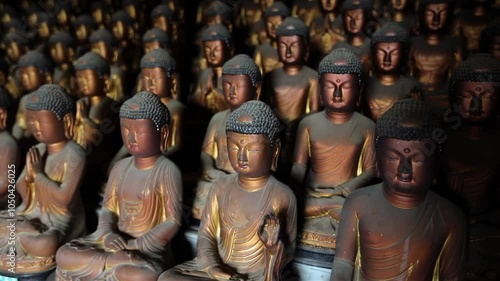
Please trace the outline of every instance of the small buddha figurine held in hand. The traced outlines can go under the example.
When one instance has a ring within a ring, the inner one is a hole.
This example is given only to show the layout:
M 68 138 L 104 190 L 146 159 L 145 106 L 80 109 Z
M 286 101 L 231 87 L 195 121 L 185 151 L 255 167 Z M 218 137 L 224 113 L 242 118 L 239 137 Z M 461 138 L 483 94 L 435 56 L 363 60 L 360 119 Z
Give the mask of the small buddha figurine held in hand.
M 421 35 L 412 39 L 410 46 L 410 74 L 418 80 L 422 85 L 425 92 L 424 101 L 429 103 L 439 111 L 444 110 L 448 107 L 448 101 L 447 86 L 448 78 L 457 63 L 462 60 L 460 41 L 446 34 L 453 11 L 452 1 L 446 0 L 420 0 L 419 14 L 422 31 Z
M 16 274 L 29 273 L 39 273 L 55 267 L 55 255 L 58 248 L 69 240 L 76 238 L 85 233 L 85 221 L 79 186 L 82 179 L 85 166 L 85 154 L 81 147 L 72 140 L 74 120 L 74 102 L 61 86 L 51 84 L 41 86 L 38 90 L 26 96 L 26 116 L 29 129 L 40 143 L 30 149 L 26 156 L 26 165 L 16 183 L 16 189 L 22 202 L 14 211 L 10 209 L 0 212 L 0 253 L 0 270 L 7 271 L 9 258 L 7 254 L 12 246 L 7 227 L 12 219 L 17 220 L 15 229 L 16 269 Z
M 377 166 L 383 182 L 379 184 L 363 188 L 350 194 L 343 207 L 337 238 L 337 247 L 330 280 L 352 280 L 358 273 L 361 280 L 463 280 L 465 273 L 467 225 L 462 212 L 453 204 L 429 189 L 436 175 L 439 161 L 439 140 L 433 139 L 438 128 L 438 121 L 423 102 L 413 99 L 397 101 L 378 121 L 376 127 L 377 151 Z
M 304 229 L 301 236 L 301 242 L 307 245 L 331 249 L 335 248 L 335 235 L 340 217 L 340 212 L 345 199 L 351 192 L 364 186 L 374 179 L 375 175 L 374 122 L 368 118 L 355 111 L 360 95 L 363 73 L 361 61 L 354 53 L 347 49 L 335 49 L 321 62 L 319 69 L 320 92 L 325 110 L 310 115 L 302 119 L 298 128 L 291 178 L 291 182 L 295 184 L 294 188 L 297 193 L 305 195 L 305 218 Z
M 25 92 L 31 92 L 36 90 L 44 84 L 52 83 L 53 66 L 50 60 L 42 54 L 37 51 L 29 51 L 19 59 L 18 64 L 22 86 Z M 25 111 L 26 96 L 22 96 L 20 100 L 16 115 L 16 120 L 12 130 L 12 134 L 15 139 L 18 140 L 25 138 L 30 138 L 32 135 L 30 130 L 28 130 Z
M 2 176 L 0 178 L 0 208 L 5 209 L 12 200 L 14 198 L 7 198 L 8 194 L 15 194 L 15 168 L 17 163 L 18 151 L 18 146 L 15 140 L 7 129 L 9 123 L 8 119 L 12 118 L 9 113 L 11 112 L 11 107 L 13 103 L 12 98 L 5 88 L 0 87 L 0 149 L 2 152 L 0 155 L 0 163 L 1 167 L 0 172 Z
M 75 56 L 75 49 L 76 43 L 73 37 L 67 31 L 58 31 L 49 38 L 50 52 L 51 58 L 55 65 L 53 76 L 53 82 L 63 87 L 69 95 L 77 96 L 77 88 L 74 70 L 72 63 L 73 63 Z
M 448 140 L 443 153 L 443 173 L 451 192 L 460 202 L 469 215 L 477 215 L 491 210 L 495 205 L 495 196 L 499 189 L 500 183 L 498 175 L 500 170 L 500 155 L 497 148 L 500 140 L 496 126 L 500 94 L 500 62 L 490 55 L 486 54 L 478 54 L 470 57 L 465 61 L 457 66 L 450 79 L 450 107 L 457 116 L 448 116 L 447 120 L 454 121 L 447 135 Z
M 214 113 L 226 110 L 228 107 L 224 100 L 224 96 L 222 92 L 222 67 L 226 61 L 231 58 L 233 51 L 233 43 L 231 35 L 228 29 L 223 24 L 214 24 L 205 29 L 202 36 L 204 56 L 208 64 L 208 68 L 204 69 L 200 74 L 196 85 L 192 86 L 194 90 L 189 100 L 199 106 L 207 109 Z
M 362 106 L 364 115 L 375 121 L 397 101 L 403 99 L 412 97 L 416 98 L 420 98 L 420 84 L 414 79 L 402 75 L 403 69 L 408 56 L 409 42 L 409 35 L 407 30 L 397 23 L 391 22 L 385 25 L 379 30 L 372 35 L 371 42 L 372 67 L 374 74 L 365 85 L 362 97 L 363 102 Z
M 115 165 L 110 175 L 106 189 L 102 210 L 99 217 L 99 223 L 96 231 L 88 236 L 76 239 L 61 247 L 57 253 L 56 280 L 135 280 L 156 281 L 161 272 L 172 266 L 170 242 L 180 228 L 182 211 L 182 191 L 181 174 L 176 165 L 161 154 L 166 149 L 168 134 L 169 112 L 158 96 L 148 92 L 140 92 L 125 102 L 120 110 L 121 130 L 123 142 L 132 156 L 122 160 Z
M 254 53 L 254 59 L 260 70 L 263 75 L 282 65 L 279 60 L 277 49 L 276 35 L 276 31 L 277 27 L 281 24 L 286 17 L 290 16 L 290 11 L 286 5 L 282 2 L 275 2 L 265 10 L 263 18 L 265 23 L 266 29 L 267 34 L 270 41 L 260 45 L 257 47 Z
M 314 70 L 305 65 L 309 52 L 309 35 L 307 26 L 299 19 L 295 17 L 287 17 L 277 29 L 276 32 L 279 60 L 284 66 L 276 68 L 265 77 L 265 81 L 266 92 L 269 96 L 269 103 L 280 120 L 286 125 L 285 132 L 285 137 L 282 141 L 282 152 L 280 156 L 279 170 L 283 172 L 288 177 L 292 165 L 296 134 L 297 127 L 302 117 L 308 114 L 318 111 L 320 104 L 318 81 L 318 73 Z
M 201 158 L 203 173 L 202 179 L 198 183 L 193 205 L 193 217 L 197 219 L 201 219 L 202 214 L 208 194 L 212 188 L 215 181 L 221 176 L 227 174 L 231 174 L 235 172 L 229 161 L 227 147 L 227 141 L 225 129 L 225 124 L 229 114 L 238 108 L 245 102 L 259 99 L 261 90 L 262 77 L 257 66 L 251 58 L 246 55 L 240 55 L 236 56 L 225 63 L 222 69 L 222 80 L 224 85 L 223 90 L 224 99 L 229 109 L 216 113 L 210 121 L 205 136 L 202 149 Z
M 275 170 L 280 150 L 279 132 L 280 128 L 280 121 L 273 113 L 270 107 L 260 101 L 248 101 L 230 114 L 226 122 L 227 141 L 230 163 L 237 173 L 218 179 L 208 198 L 201 222 L 198 238 L 197 250 L 198 254 L 196 259 L 177 266 L 161 275 L 158 281 L 175 280 L 248 280 L 271 281 L 281 280 L 281 276 L 284 266 L 293 259 L 296 235 L 296 200 L 294 194 L 288 187 L 277 180 L 271 174 L 271 170 Z

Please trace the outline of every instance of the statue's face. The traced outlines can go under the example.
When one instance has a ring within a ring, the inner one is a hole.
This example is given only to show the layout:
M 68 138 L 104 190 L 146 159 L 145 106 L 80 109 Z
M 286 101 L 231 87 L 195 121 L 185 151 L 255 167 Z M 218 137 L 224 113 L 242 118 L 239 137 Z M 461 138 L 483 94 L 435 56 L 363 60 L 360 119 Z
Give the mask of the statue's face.
M 232 166 L 236 173 L 246 178 L 258 178 L 269 174 L 270 172 L 273 161 L 273 148 L 268 137 L 262 134 L 249 135 L 232 132 L 227 132 L 228 157 Z
M 146 54 L 153 50 L 167 47 L 165 46 L 163 46 L 159 41 L 155 41 L 153 42 L 149 42 L 143 43 L 143 45 L 144 53 Z
M 292 36 L 279 36 L 277 41 L 278 43 L 278 52 L 279 58 L 284 64 L 295 65 L 297 64 L 300 65 L 304 64 L 304 61 L 306 53 L 306 48 L 305 43 L 302 36 L 298 35 Z
M 90 34 L 89 29 L 84 25 L 79 25 L 75 30 L 75 35 L 79 42 L 87 42 Z
M 102 10 L 101 9 L 97 9 L 93 11 L 92 12 L 92 17 L 93 17 L 95 22 L 99 24 L 102 24 L 104 20 L 104 14 Z
M 60 12 L 56 15 L 57 17 L 58 23 L 62 26 L 63 26 L 67 25 L 68 21 L 68 15 L 66 11 L 66 10 L 63 9 L 59 11 Z
M 377 165 L 385 186 L 391 191 L 409 195 L 414 194 L 426 193 L 433 181 L 437 165 L 436 146 L 431 140 L 413 141 L 407 141 L 390 138 L 380 138 L 376 152 Z
M 491 38 L 490 47 L 489 45 L 490 54 L 496 58 L 498 60 L 500 60 L 500 36 L 495 36 Z
M 320 84 L 321 88 L 321 97 L 326 110 L 333 112 L 343 112 L 345 113 L 354 112 L 358 101 L 360 88 L 357 74 L 344 74 L 324 73 L 322 75 Z
M 203 43 L 204 51 L 204 55 L 206 60 L 209 67 L 221 67 L 229 56 L 229 51 L 227 47 L 224 42 L 220 40 L 215 40 L 217 41 L 204 41 Z
M 42 39 L 47 39 L 50 37 L 51 33 L 49 25 L 48 26 L 47 22 L 42 22 L 38 27 L 38 36 Z
M 424 11 L 424 24 L 427 29 L 433 31 L 440 31 L 444 29 L 448 19 L 449 7 L 447 3 L 441 3 L 439 4 L 426 4 Z
M 337 6 L 338 2 L 337 0 L 320 0 L 320 6 L 323 11 L 327 12 L 331 12 L 335 10 Z
M 142 81 L 144 90 L 149 91 L 157 95 L 161 98 L 168 96 L 170 91 L 171 83 L 171 78 L 167 74 L 163 68 L 141 68 Z
M 136 19 L 137 15 L 137 12 L 135 6 L 131 4 L 129 4 L 124 7 L 125 12 L 130 15 L 133 19 Z
M 158 28 L 164 31 L 164 32 L 168 33 L 169 29 L 169 25 L 168 20 L 167 18 L 163 16 L 160 16 L 153 19 L 153 27 Z
M 407 0 L 390 0 L 391 8 L 397 11 L 401 11 L 405 9 L 409 1 Z
M 269 7 L 277 1 L 274 0 L 260 0 L 261 6 L 261 10 L 264 11 Z
M 276 38 L 276 28 L 281 24 L 283 20 L 282 16 L 276 15 L 278 16 L 271 16 L 266 18 L 266 30 L 268 34 L 269 37 L 273 39 Z
M 35 27 L 37 25 L 38 17 L 38 16 L 36 12 L 29 14 L 28 17 L 28 23 L 30 27 Z
M 357 9 L 353 10 L 349 10 L 345 11 L 343 15 L 344 25 L 345 31 L 350 34 L 358 34 L 363 32 L 366 24 L 366 14 L 363 9 Z
M 377 43 L 372 47 L 373 56 L 372 54 L 374 68 L 380 73 L 385 74 L 396 74 L 400 72 L 402 64 L 403 54 L 403 45 L 398 42 L 394 42 L 390 43 Z
M 92 69 L 84 69 L 82 70 L 77 70 L 75 73 L 78 87 L 82 96 L 94 96 L 99 93 L 103 92 L 104 87 L 104 83 L 103 79 L 98 72 Z
M 457 87 L 457 93 L 454 93 L 455 98 L 455 102 L 459 107 L 455 107 L 455 111 L 457 111 L 464 120 L 471 122 L 481 122 L 496 117 L 498 105 L 498 91 L 500 88 L 500 83 L 488 82 L 458 82 Z
M 26 110 L 25 113 L 27 122 L 27 126 L 34 136 L 38 142 L 48 144 L 52 144 L 67 140 L 65 134 L 64 121 L 57 119 L 56 114 L 51 111 L 45 110 L 38 111 Z
M 91 46 L 91 51 L 95 52 L 102 56 L 106 61 L 110 62 L 112 57 L 112 51 L 110 47 L 103 41 L 98 41 L 100 42 L 92 43 Z
M 32 66 L 27 66 L 29 67 L 20 67 L 19 72 L 20 70 L 21 83 L 23 87 L 24 90 L 30 92 L 35 90 L 45 83 L 45 78 L 42 72 L 36 67 Z
M 149 119 L 138 119 L 120 118 L 120 124 L 123 143 L 131 155 L 135 157 L 144 158 L 150 157 L 161 154 L 160 148 L 161 140 L 161 132 L 157 130 L 153 121 Z
M 18 43 L 14 42 L 8 42 L 6 45 L 6 51 L 8 59 L 12 62 L 17 62 L 21 56 L 25 53 L 24 50 Z
M 222 77 L 223 90 L 224 96 L 226 102 L 230 108 L 235 109 L 239 108 L 243 103 L 256 98 L 256 90 L 252 83 L 250 77 L 246 75 L 232 75 L 224 74 Z
M 56 43 L 56 44 L 51 45 L 50 49 L 50 53 L 52 60 L 55 64 L 59 64 L 67 62 L 68 58 L 68 48 L 67 48 L 60 43 Z

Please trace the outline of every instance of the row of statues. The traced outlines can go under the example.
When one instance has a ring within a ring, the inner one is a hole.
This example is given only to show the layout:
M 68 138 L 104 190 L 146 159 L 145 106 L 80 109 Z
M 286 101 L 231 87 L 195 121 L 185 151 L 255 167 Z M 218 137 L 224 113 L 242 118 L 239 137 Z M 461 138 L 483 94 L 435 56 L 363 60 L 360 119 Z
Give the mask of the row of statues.
M 11 274 L 11 255 L 16 257 L 15 274 L 44 274 L 54 271 L 57 280 L 281 280 L 284 269 L 293 259 L 296 248 L 335 255 L 330 280 L 441 279 L 462 280 L 467 269 L 467 237 L 474 223 L 493 210 L 499 195 L 498 114 L 497 95 L 500 83 L 500 63 L 495 52 L 498 23 L 488 18 L 478 33 L 468 28 L 490 15 L 486 5 L 471 0 L 473 18 L 465 8 L 452 26 L 453 1 L 420 0 L 415 14 L 408 1 L 389 1 L 386 5 L 365 0 L 327 1 L 301 1 L 292 3 L 265 1 L 242 3 L 236 16 L 231 6 L 220 1 L 205 1 L 198 6 L 202 16 L 200 32 L 191 34 L 199 49 L 187 52 L 182 23 L 190 13 L 173 0 L 158 5 L 140 1 L 117 3 L 94 2 L 85 15 L 58 4 L 56 21 L 40 10 L 24 9 L 32 4 L 20 3 L 30 26 L 37 26 L 38 43 L 20 30 L 15 18 L 19 11 L 3 7 L 4 48 L 9 63 L 0 63 L 0 136 L 2 172 L 0 179 L 1 212 L 0 271 Z M 171 246 L 191 216 L 199 221 L 196 259 L 180 261 Z M 7 176 L 10 164 L 16 164 L 15 193 Z M 16 194 L 16 206 L 6 204 L 10 194 Z M 16 235 L 13 239 L 8 231 L 14 220 Z M 143 17 L 150 7 L 152 18 Z M 110 13 L 110 7 L 121 7 Z

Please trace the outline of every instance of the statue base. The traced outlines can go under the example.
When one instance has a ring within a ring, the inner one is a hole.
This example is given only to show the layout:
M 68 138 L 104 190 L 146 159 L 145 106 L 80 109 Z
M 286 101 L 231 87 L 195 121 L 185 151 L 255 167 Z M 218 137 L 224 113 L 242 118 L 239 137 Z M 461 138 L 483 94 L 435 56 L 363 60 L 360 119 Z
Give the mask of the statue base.
M 11 281 L 41 281 L 52 280 L 48 277 L 55 271 L 55 267 L 51 269 L 43 272 L 26 274 L 18 274 L 2 271 L 0 273 L 0 280 Z

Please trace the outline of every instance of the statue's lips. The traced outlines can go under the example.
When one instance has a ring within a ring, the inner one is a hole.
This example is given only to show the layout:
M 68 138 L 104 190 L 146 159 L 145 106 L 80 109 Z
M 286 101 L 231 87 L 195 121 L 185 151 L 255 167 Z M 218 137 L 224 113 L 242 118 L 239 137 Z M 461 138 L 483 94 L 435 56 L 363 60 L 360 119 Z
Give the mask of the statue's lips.
M 239 163 L 237 164 L 238 168 L 242 169 L 246 169 L 250 166 L 246 163 Z
M 469 111 L 469 115 L 474 116 L 480 116 L 484 113 L 483 112 L 482 110 L 479 110 L 475 111 Z

